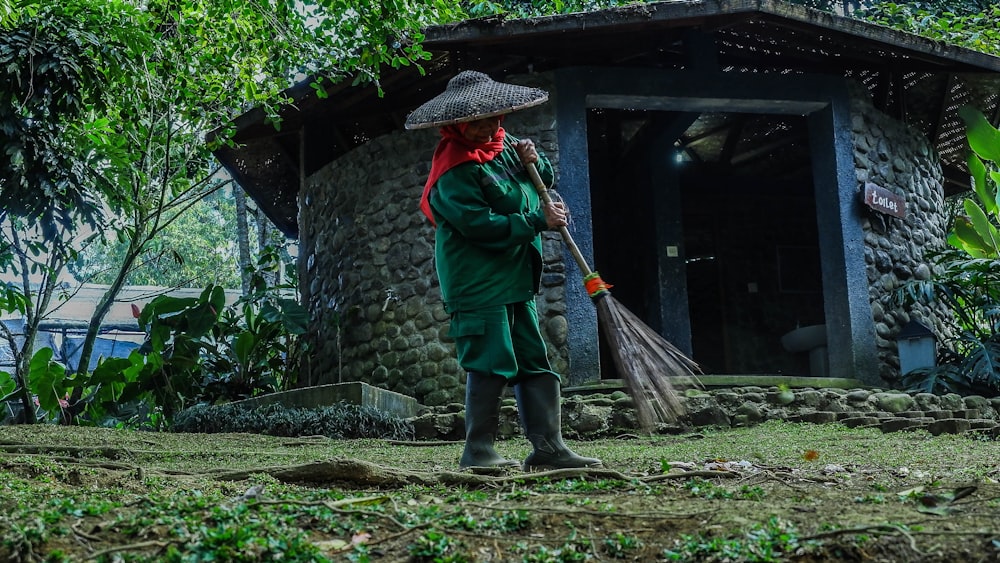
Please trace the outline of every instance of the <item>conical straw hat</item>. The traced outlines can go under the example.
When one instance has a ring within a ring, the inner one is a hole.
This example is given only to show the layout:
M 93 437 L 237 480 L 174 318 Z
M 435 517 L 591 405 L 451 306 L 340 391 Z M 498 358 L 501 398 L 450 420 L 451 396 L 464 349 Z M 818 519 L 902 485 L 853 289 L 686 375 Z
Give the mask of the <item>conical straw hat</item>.
M 541 104 L 548 99 L 548 93 L 541 89 L 499 82 L 495 81 L 485 74 L 477 71 L 463 71 L 450 79 L 444 92 L 420 106 L 409 115 L 405 123 L 405 129 L 419 129 L 473 121 L 478 119 L 500 115 Z

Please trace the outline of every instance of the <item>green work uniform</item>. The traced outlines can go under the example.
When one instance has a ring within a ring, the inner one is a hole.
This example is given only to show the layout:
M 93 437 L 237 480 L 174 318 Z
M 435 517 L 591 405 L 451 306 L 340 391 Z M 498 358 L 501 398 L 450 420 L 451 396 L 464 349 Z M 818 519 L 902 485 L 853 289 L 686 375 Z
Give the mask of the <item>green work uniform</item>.
M 435 260 L 445 308 L 452 316 L 450 334 L 455 340 L 459 362 L 465 370 L 504 376 L 508 379 L 552 372 L 539 329 L 534 299 L 539 287 L 542 268 L 541 232 L 548 228 L 538 195 L 514 148 L 517 139 L 506 134 L 503 150 L 488 163 L 465 162 L 450 169 L 437 180 L 430 194 L 430 202 L 437 228 L 435 238 Z M 537 167 L 544 182 L 551 183 L 553 176 L 551 164 L 540 153 Z

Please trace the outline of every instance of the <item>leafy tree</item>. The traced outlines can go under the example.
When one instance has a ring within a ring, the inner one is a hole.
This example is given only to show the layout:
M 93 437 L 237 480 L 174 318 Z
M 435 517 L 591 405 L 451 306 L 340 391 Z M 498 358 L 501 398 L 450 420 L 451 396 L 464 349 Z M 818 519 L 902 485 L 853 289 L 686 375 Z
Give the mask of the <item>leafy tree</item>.
M 0 228 L 0 265 L 16 282 L 8 286 L 3 310 L 20 312 L 25 322 L 21 341 L 4 326 L 3 337 L 15 356 L 14 393 L 20 400 L 27 419 L 32 421 L 34 410 L 29 394 L 33 373 L 41 384 L 55 369 L 51 361 L 33 361 L 34 342 L 40 323 L 52 304 L 66 263 L 73 258 L 80 228 L 101 230 L 106 212 L 120 209 L 124 203 L 117 186 L 95 171 L 103 168 L 108 160 L 101 155 L 107 123 L 99 114 L 108 108 L 109 92 L 102 68 L 129 68 L 121 45 L 131 37 L 127 30 L 110 30 L 101 42 L 96 34 L 104 32 L 103 22 L 89 14 L 76 14 L 63 5 L 43 7 L 6 5 L 0 11 L 5 28 L 0 36 Z M 38 398 L 49 406 L 56 403 L 49 392 Z
M 240 286 L 237 250 L 235 239 L 235 204 L 224 190 L 215 193 L 196 203 L 167 227 L 143 249 L 135 267 L 126 278 L 126 284 L 172 287 L 205 287 L 212 284 L 233 289 Z M 124 261 L 128 246 L 126 241 L 118 240 L 104 242 L 96 240 L 80 252 L 77 261 L 69 266 L 70 272 L 80 281 L 98 284 L 110 284 Z
M 109 280 L 110 288 L 94 312 L 82 352 L 74 402 L 82 400 L 82 380 L 99 328 L 119 290 L 164 230 L 224 183 L 217 177 L 210 151 L 213 143 L 227 143 L 231 130 L 220 131 L 206 144 L 205 134 L 252 106 L 260 107 L 278 128 L 277 110 L 289 101 L 282 91 L 307 75 L 321 92 L 325 82 L 348 78 L 377 81 L 380 67 L 412 64 L 427 57 L 419 46 L 419 27 L 455 12 L 449 1 L 384 1 L 359 11 L 354 1 L 299 2 L 295 0 L 268 0 L 250 3 L 232 0 L 24 0 L 0 12 L 11 31 L 0 40 L 3 83 L 0 94 L 0 129 L 3 208 L 0 217 L 6 238 L 1 264 L 22 278 L 31 317 L 15 377 L 27 412 L 29 391 L 61 398 L 60 386 L 73 386 L 68 374 L 47 387 L 29 377 L 32 340 L 40 320 L 52 306 L 51 297 L 66 264 L 74 260 L 82 243 L 120 241 L 124 248 L 118 270 Z M 24 225 L 41 224 L 40 236 L 26 240 Z M 31 272 L 42 277 L 41 290 L 34 291 L 27 278 Z
M 78 222 L 94 227 L 100 226 L 102 205 L 118 206 L 121 202 L 110 185 L 101 183 L 102 177 L 91 172 L 101 164 L 93 153 L 94 132 L 103 126 L 98 114 L 106 107 L 108 90 L 101 74 L 101 67 L 123 64 L 121 52 L 102 43 L 96 34 L 97 22 L 89 18 L 75 18 L 58 8 L 34 11 L 30 19 L 17 20 L 0 38 L 0 155 L 0 194 L 3 198 L 0 220 L 13 216 L 24 218 L 39 226 L 41 235 L 57 240 L 60 230 L 74 230 Z M 100 191 L 107 197 L 101 198 L 95 193 Z

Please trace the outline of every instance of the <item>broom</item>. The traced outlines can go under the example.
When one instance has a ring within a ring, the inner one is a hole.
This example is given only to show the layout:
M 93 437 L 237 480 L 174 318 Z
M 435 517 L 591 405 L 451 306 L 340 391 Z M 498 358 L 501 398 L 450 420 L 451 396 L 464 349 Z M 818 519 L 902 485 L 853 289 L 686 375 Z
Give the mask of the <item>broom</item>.
M 599 322 L 602 326 L 612 353 L 615 366 L 623 378 L 625 386 L 635 405 L 639 425 L 646 430 L 652 430 L 658 422 L 672 422 L 684 413 L 684 407 L 671 381 L 688 386 L 701 386 L 694 375 L 701 372 L 698 365 L 620 304 L 610 293 L 609 287 L 588 264 L 565 226 L 559 229 L 564 242 L 584 275 L 584 284 L 597 310 Z M 534 164 L 529 162 L 526 167 L 543 204 L 551 204 L 551 197 Z

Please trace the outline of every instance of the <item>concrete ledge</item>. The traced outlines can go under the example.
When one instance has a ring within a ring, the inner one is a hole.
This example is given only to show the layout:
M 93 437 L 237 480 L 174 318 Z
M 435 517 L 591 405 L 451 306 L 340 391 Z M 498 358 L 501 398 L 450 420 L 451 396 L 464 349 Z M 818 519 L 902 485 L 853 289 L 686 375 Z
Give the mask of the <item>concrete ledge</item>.
M 248 408 L 255 408 L 275 404 L 279 404 L 287 408 L 318 408 L 331 406 L 342 401 L 355 405 L 372 407 L 382 412 L 402 418 L 415 417 L 421 405 L 412 397 L 373 386 L 362 382 L 348 382 L 303 388 L 270 394 L 234 402 L 234 405 L 244 405 Z

